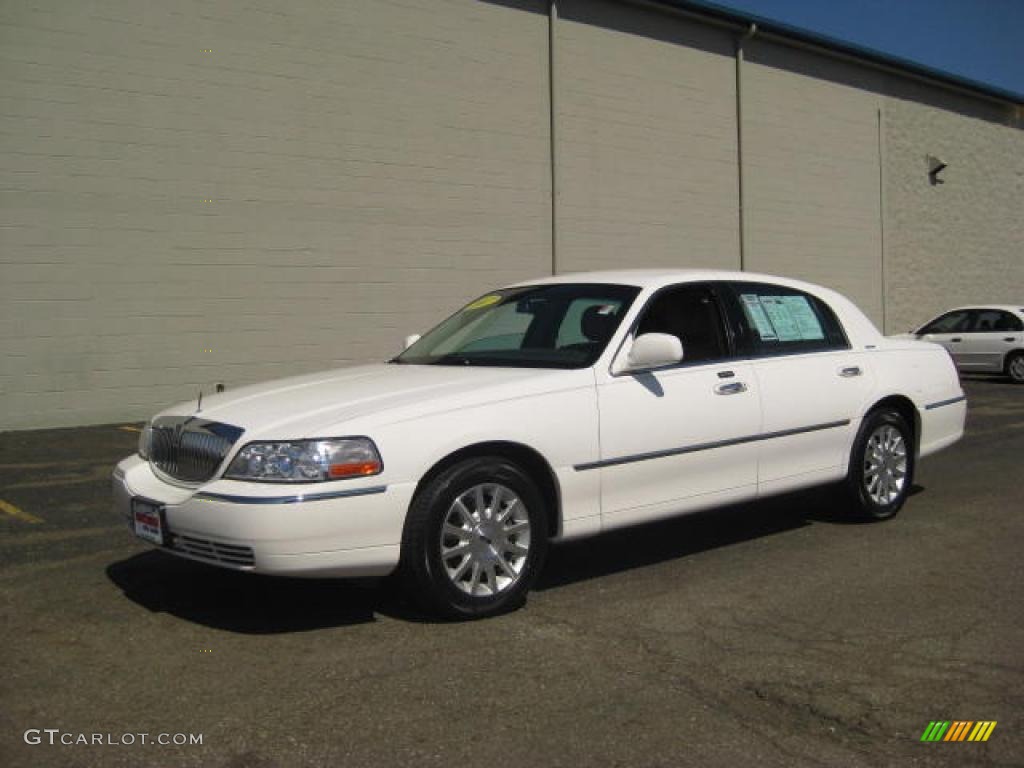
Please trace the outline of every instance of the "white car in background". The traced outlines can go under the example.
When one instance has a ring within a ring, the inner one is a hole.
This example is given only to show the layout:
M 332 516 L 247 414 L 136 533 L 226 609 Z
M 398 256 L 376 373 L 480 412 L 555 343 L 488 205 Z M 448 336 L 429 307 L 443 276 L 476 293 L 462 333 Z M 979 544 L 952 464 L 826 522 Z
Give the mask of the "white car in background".
M 141 434 L 138 453 L 118 463 L 112 483 L 116 507 L 135 534 L 170 553 L 237 570 L 294 576 L 371 576 L 399 572 L 421 604 L 448 618 L 490 615 L 522 604 L 542 565 L 548 543 L 821 484 L 835 483 L 855 511 L 873 520 L 893 517 L 907 498 L 917 460 L 961 438 L 966 402 L 950 357 L 937 345 L 886 339 L 849 300 L 826 288 L 787 279 L 738 272 L 649 270 L 566 275 L 518 284 L 478 297 L 389 361 L 255 385 L 177 405 L 154 417 Z
M 1007 375 L 1014 383 L 1024 384 L 1024 307 L 1017 305 L 972 305 L 949 310 L 909 333 L 893 338 L 911 338 L 936 343 L 947 349 L 958 368 L 963 372 L 1000 373 Z

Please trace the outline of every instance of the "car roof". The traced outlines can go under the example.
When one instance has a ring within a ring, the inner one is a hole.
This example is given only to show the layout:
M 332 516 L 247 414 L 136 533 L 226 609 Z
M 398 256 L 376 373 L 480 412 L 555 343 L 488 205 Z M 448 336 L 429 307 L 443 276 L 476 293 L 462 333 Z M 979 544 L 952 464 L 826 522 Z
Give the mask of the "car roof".
M 952 308 L 942 313 L 965 310 L 1001 310 L 1019 314 L 1024 314 L 1024 302 L 1018 305 L 1006 304 L 974 304 L 961 306 Z
M 616 284 L 655 289 L 668 285 L 684 282 L 720 281 L 766 282 L 798 288 L 821 290 L 821 286 L 790 278 L 744 271 L 705 269 L 656 268 L 654 269 L 627 269 L 568 273 L 517 283 L 512 287 L 565 283 L 583 283 Z
M 655 268 L 616 270 L 570 273 L 521 282 L 509 287 L 519 287 L 565 283 L 601 283 L 637 286 L 647 292 L 653 292 L 665 287 L 680 283 L 708 281 L 761 282 L 787 287 L 806 292 L 826 301 L 839 315 L 851 344 L 855 346 L 875 344 L 881 337 L 880 332 L 861 310 L 846 297 L 826 287 L 790 278 L 737 270 Z

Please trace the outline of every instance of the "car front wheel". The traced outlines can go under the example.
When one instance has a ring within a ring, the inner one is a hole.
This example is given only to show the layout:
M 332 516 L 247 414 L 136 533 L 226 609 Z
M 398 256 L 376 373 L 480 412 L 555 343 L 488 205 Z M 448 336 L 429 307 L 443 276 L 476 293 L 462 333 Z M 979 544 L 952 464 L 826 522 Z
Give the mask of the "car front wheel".
M 443 471 L 424 486 L 412 501 L 403 536 L 401 570 L 408 588 L 422 608 L 447 618 L 480 618 L 520 608 L 541 567 L 547 547 L 547 518 L 543 497 L 533 480 L 518 466 L 502 457 L 470 458 Z
M 912 431 L 904 418 L 895 409 L 881 408 L 872 412 L 865 418 L 853 447 L 847 481 L 847 492 L 854 504 L 855 510 L 863 517 L 874 520 L 884 520 L 895 516 L 904 503 L 912 484 L 914 465 L 914 452 Z

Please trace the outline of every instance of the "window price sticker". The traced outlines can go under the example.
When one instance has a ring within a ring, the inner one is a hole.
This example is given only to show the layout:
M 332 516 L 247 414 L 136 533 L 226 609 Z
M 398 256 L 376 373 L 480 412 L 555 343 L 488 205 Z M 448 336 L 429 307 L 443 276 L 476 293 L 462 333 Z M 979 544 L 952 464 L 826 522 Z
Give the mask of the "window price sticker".
M 756 294 L 741 294 L 741 299 L 744 312 L 757 331 L 762 340 L 787 342 L 819 340 L 825 339 L 823 329 L 806 296 L 760 296 Z
M 755 294 L 742 294 L 741 297 L 743 304 L 744 311 L 748 319 L 754 326 L 762 340 L 771 341 L 777 341 L 778 339 L 772 324 L 768 317 L 764 308 L 761 303 L 760 297 Z

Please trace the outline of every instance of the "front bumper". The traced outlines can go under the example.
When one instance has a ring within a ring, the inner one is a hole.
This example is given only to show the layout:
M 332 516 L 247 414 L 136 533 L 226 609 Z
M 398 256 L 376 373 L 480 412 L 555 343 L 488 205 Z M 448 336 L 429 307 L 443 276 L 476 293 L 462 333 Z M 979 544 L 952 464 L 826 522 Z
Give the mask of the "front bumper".
M 132 527 L 132 498 L 159 504 L 165 529 L 163 551 L 237 570 L 302 577 L 354 577 L 386 575 L 397 567 L 405 515 L 415 489 L 415 483 L 383 484 L 378 477 L 298 486 L 215 480 L 198 488 L 184 488 L 161 479 L 139 456 L 132 456 L 118 463 L 112 479 L 114 510 Z

